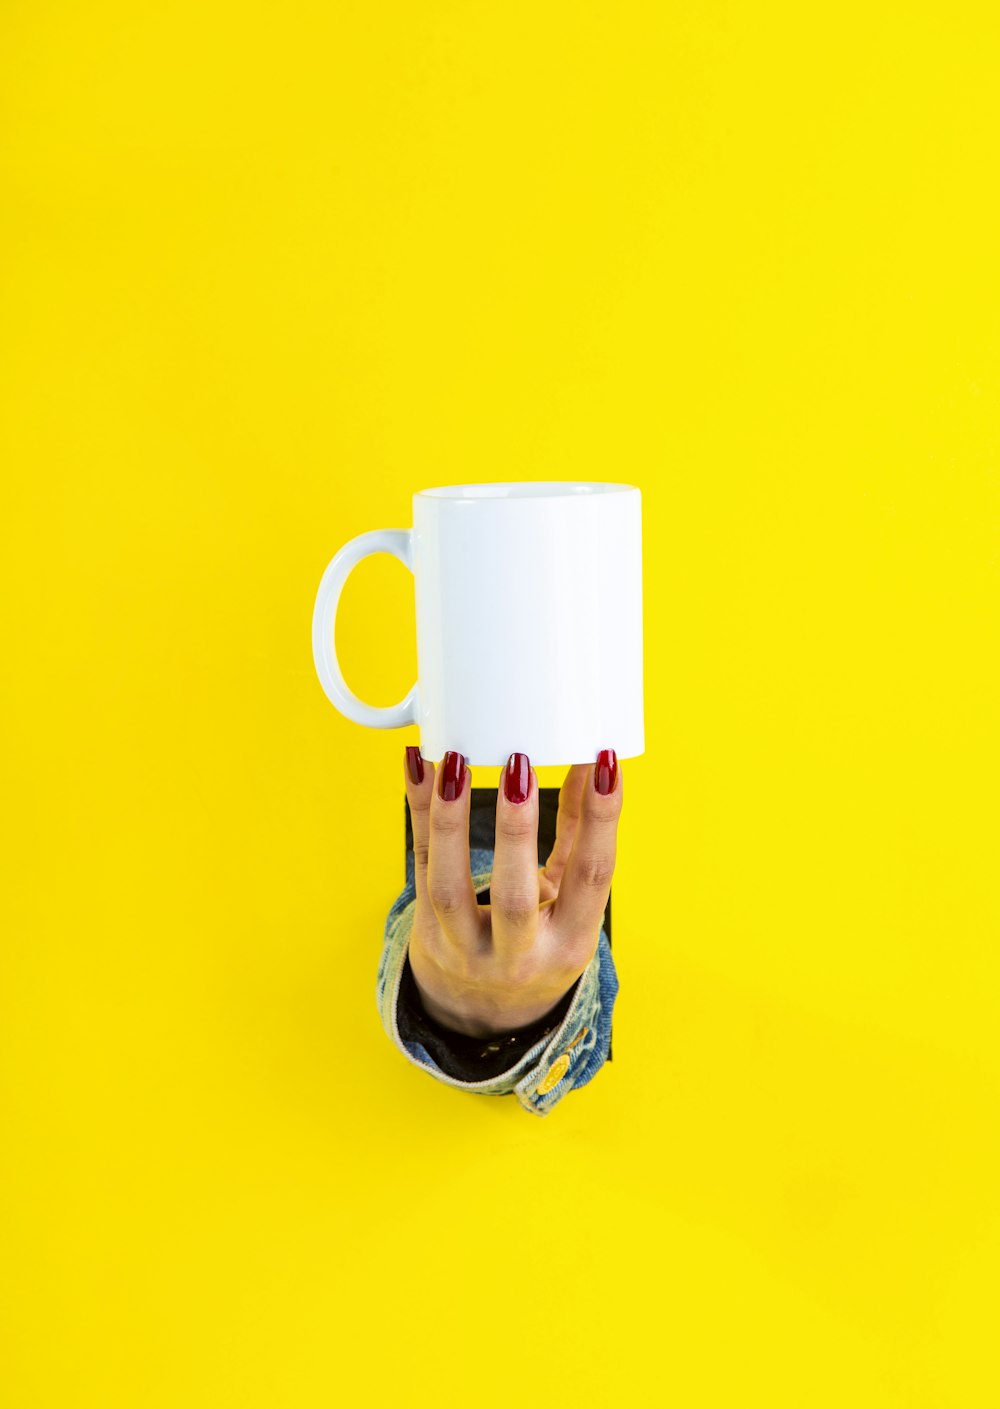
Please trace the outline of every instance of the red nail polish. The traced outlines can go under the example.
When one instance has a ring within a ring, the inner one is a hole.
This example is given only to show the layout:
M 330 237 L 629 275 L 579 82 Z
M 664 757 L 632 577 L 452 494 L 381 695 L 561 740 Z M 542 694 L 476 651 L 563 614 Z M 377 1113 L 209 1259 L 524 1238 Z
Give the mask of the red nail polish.
M 452 801 L 460 797 L 464 785 L 467 768 L 465 756 L 459 752 L 447 751 L 444 756 L 440 772 L 439 795 L 445 801 Z
M 595 770 L 595 789 L 600 794 L 606 796 L 614 792 L 617 779 L 617 757 L 614 749 L 606 749 L 599 752 Z
M 424 767 L 419 746 L 406 746 L 406 761 L 411 781 L 416 785 L 422 784 L 424 777 Z
M 515 752 L 509 757 L 504 779 L 504 788 L 506 799 L 513 804 L 521 804 L 527 800 L 530 790 L 530 760 L 526 754 Z

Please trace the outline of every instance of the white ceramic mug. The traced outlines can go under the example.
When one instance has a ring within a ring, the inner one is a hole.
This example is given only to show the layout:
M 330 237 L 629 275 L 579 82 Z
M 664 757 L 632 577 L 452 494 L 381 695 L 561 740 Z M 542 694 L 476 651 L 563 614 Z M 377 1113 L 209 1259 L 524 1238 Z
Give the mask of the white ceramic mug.
M 319 679 L 328 698 L 347 719 L 376 729 L 419 725 L 421 755 L 436 764 L 448 749 L 463 753 L 472 765 L 503 767 L 512 751 L 526 752 L 534 767 L 593 763 L 601 749 L 613 748 L 621 759 L 644 752 L 641 490 L 620 483 L 523 481 L 445 486 L 423 490 L 413 495 L 413 528 L 377 530 L 361 534 L 340 548 L 322 575 L 313 615 L 313 655 Z M 334 631 L 338 601 L 350 571 L 364 556 L 387 551 L 412 570 L 415 580 L 418 680 L 398 704 L 384 708 L 365 704 L 346 685 L 335 654 Z

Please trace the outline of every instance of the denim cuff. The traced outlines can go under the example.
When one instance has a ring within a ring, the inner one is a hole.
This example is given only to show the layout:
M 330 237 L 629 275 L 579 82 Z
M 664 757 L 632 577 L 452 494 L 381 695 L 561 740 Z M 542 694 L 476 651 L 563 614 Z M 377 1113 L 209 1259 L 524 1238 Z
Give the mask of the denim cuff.
M 608 938 L 602 926 L 594 956 L 578 981 L 570 1006 L 555 1031 L 543 1037 L 506 1071 L 484 1081 L 463 1081 L 442 1071 L 422 1043 L 401 1038 L 398 1020 L 400 986 L 408 952 L 415 907 L 415 887 L 412 851 L 407 854 L 407 884 L 388 913 L 376 985 L 376 1000 L 382 1025 L 393 1044 L 413 1063 L 446 1084 L 481 1095 L 515 1095 L 522 1108 L 543 1117 L 571 1090 L 588 1083 L 606 1061 L 610 1044 L 612 1011 L 619 987 Z M 477 892 L 491 883 L 493 851 L 471 848 L 472 881 Z

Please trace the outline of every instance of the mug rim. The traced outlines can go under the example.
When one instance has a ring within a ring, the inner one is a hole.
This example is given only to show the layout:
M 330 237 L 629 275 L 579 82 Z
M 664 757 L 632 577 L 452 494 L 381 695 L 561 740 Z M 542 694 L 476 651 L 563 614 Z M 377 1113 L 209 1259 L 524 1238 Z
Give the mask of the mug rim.
M 638 486 L 616 482 L 592 481 L 567 481 L 519 480 L 508 481 L 469 483 L 440 486 L 419 490 L 413 496 L 441 500 L 451 500 L 470 503 L 503 500 L 522 500 L 526 501 L 575 497 L 580 498 L 607 493 L 640 492 Z M 533 485 L 550 492 L 519 494 L 490 493 L 484 491 L 508 489 L 519 485 Z

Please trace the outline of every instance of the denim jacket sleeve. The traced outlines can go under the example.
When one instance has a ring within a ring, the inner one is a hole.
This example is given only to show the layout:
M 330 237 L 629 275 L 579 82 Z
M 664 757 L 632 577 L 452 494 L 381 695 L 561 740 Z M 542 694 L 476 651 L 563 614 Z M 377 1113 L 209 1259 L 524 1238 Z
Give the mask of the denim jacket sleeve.
M 407 883 L 388 912 L 376 984 L 376 1000 L 383 1028 L 394 1045 L 413 1063 L 448 1085 L 482 1095 L 515 1095 L 524 1110 L 543 1117 L 570 1091 L 591 1081 L 606 1060 L 610 1046 L 612 1013 L 619 986 L 608 937 L 602 925 L 596 952 L 577 983 L 569 1007 L 555 1031 L 541 1038 L 508 1070 L 486 1081 L 464 1081 L 443 1072 L 420 1041 L 404 1041 L 399 1031 L 398 1012 L 400 986 L 407 957 L 415 907 L 415 884 L 412 852 L 407 853 Z M 478 892 L 491 881 L 493 851 L 471 848 L 472 881 Z

